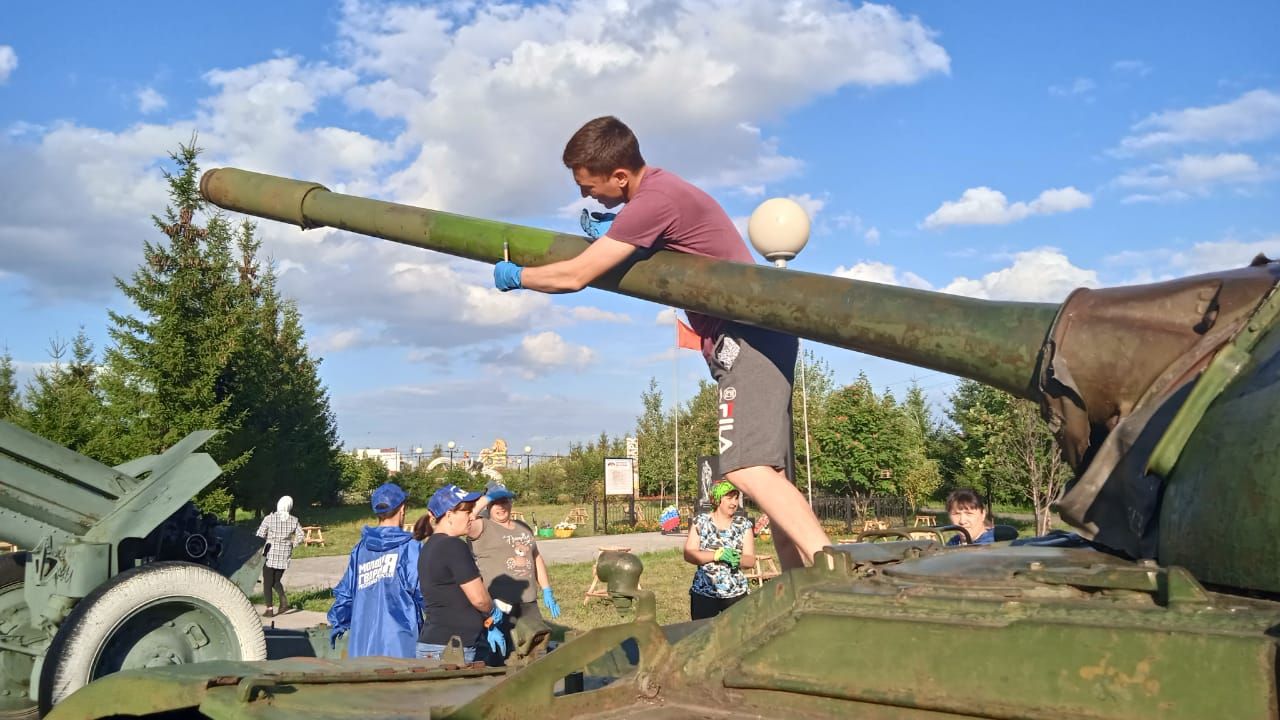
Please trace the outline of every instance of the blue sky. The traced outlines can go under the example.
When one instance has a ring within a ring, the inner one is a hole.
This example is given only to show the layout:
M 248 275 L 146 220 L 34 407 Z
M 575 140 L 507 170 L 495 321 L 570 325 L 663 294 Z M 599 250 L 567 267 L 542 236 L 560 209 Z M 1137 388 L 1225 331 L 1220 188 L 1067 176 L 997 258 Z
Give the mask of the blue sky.
M 637 131 L 649 162 L 700 182 L 741 223 L 765 197 L 791 196 L 810 210 L 815 230 L 796 268 L 995 299 L 1058 301 L 1074 287 L 1140 282 L 1245 264 L 1257 251 L 1280 255 L 1276 194 L 1280 157 L 1280 5 L 1185 3 L 913 3 L 858 5 L 827 0 L 674 2 L 440 3 L 224 3 L 175 9 L 161 3 L 85 4 L 57 13 L 12 3 L 0 10 L 0 245 L 0 338 L 26 375 L 45 361 L 51 336 L 71 337 L 82 324 L 101 348 L 106 338 L 106 309 L 129 310 L 112 283 L 137 265 L 142 240 L 157 237 L 147 218 L 166 202 L 160 170 L 168 152 L 197 131 L 207 167 L 230 165 L 315 180 L 339 190 L 568 231 L 582 202 L 557 159 L 565 138 L 591 116 L 616 113 Z M 302 231 L 266 222 L 259 226 L 286 293 L 299 301 L 347 446 L 488 445 L 495 437 L 550 453 L 605 430 L 618 434 L 631 428 L 650 376 L 670 395 L 675 374 L 685 395 L 706 372 L 699 358 L 687 351 L 672 362 L 670 315 L 657 306 L 592 290 L 558 297 L 492 291 L 487 267 L 329 230 Z M 814 346 L 846 383 L 864 369 L 877 387 L 901 393 L 914 378 L 941 404 L 953 378 L 823 346 Z

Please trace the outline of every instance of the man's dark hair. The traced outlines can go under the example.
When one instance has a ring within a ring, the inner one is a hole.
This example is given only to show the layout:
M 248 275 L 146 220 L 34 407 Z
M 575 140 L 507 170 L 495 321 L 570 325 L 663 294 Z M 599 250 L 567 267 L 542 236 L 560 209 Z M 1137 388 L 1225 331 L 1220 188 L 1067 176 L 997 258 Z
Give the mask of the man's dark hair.
M 582 168 L 595 175 L 608 174 L 619 168 L 635 172 L 646 166 L 637 139 L 629 127 L 613 116 L 602 116 L 589 121 L 576 131 L 566 145 L 562 157 L 564 165 L 571 170 Z

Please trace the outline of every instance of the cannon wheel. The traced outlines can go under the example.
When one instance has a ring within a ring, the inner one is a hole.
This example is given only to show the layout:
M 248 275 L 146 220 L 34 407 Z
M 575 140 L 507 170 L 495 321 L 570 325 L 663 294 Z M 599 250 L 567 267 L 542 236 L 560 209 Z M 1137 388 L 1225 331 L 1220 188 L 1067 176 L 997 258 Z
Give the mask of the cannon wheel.
M 0 720 L 34 720 L 37 716 L 38 705 L 27 696 L 32 661 L 31 657 L 20 653 L 0 650 Z M 25 626 L 29 620 L 23 592 L 27 552 L 0 554 L 0 618 L 17 627 Z
M 266 659 L 265 639 L 260 618 L 246 596 L 227 578 L 204 566 L 181 562 L 157 562 L 128 570 L 112 578 L 81 600 L 62 624 L 46 654 L 39 685 L 39 709 L 42 716 L 64 698 L 95 679 L 121 670 L 159 667 L 211 660 L 257 661 Z

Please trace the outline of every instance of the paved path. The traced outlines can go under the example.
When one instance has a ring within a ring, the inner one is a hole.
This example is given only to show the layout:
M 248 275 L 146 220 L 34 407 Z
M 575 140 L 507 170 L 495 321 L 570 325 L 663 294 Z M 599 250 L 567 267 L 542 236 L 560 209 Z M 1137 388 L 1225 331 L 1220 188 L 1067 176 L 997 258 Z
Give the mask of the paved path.
M 682 546 L 685 538 L 685 534 L 667 535 L 656 532 L 619 535 L 576 537 L 562 539 L 540 540 L 537 546 L 548 564 L 559 564 L 591 561 L 600 546 L 623 546 L 638 554 Z M 303 558 L 293 560 L 283 579 L 286 589 L 322 588 L 332 588 L 337 584 L 346 568 L 349 555 Z

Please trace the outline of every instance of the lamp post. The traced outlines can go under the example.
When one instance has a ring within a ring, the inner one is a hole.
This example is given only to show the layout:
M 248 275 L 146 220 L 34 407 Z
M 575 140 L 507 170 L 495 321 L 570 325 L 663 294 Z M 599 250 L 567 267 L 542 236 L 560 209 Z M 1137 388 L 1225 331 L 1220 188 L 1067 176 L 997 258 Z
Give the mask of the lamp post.
M 530 480 L 530 465 L 532 448 L 528 444 L 523 448 L 526 459 L 526 488 Z
M 794 259 L 807 243 L 811 227 L 808 215 L 798 203 L 788 198 L 772 198 L 763 202 L 753 211 L 748 222 L 748 235 L 754 248 L 779 268 L 786 268 L 788 260 Z M 810 441 L 808 424 L 806 367 L 802 348 L 799 352 L 803 426 L 805 446 L 807 492 L 808 500 L 812 508 L 812 482 L 810 458 Z
M 456 446 L 456 442 L 451 440 L 447 444 L 447 448 L 449 452 L 449 466 L 451 470 L 454 465 L 454 453 Z

